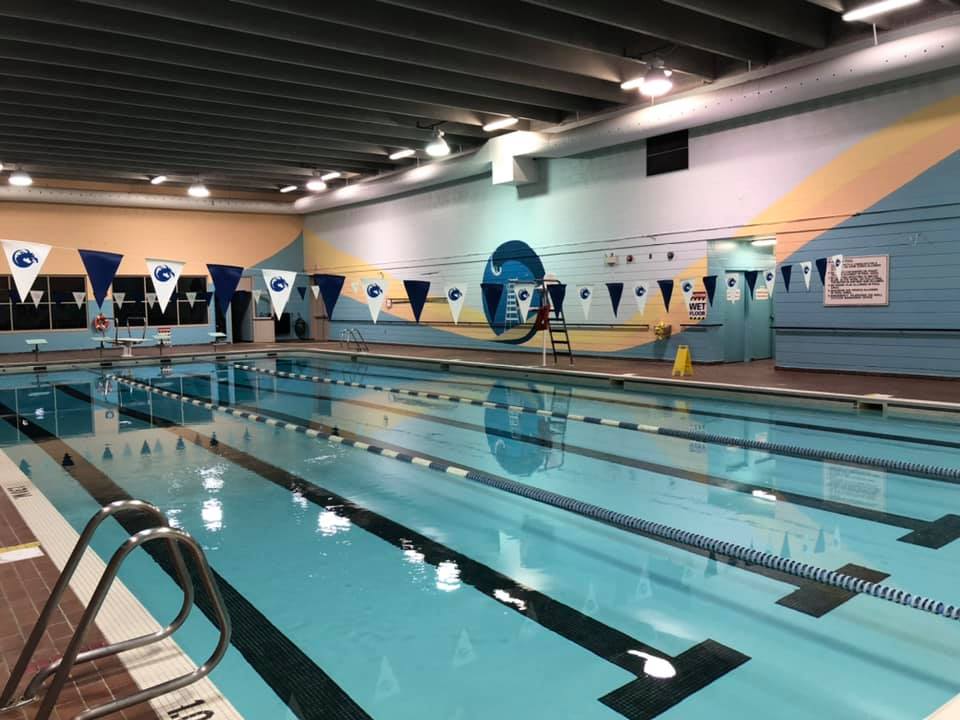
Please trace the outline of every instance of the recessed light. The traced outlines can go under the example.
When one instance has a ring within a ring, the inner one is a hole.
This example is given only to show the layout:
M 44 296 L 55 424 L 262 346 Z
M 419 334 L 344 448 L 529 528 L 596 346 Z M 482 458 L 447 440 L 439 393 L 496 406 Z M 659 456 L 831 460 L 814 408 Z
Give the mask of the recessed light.
M 188 194 L 193 197 L 200 198 L 204 198 L 209 197 L 210 193 L 209 189 L 201 182 L 198 181 L 188 187 Z
M 289 193 L 297 190 L 299 186 L 295 185 L 287 185 L 280 188 L 278 192 L 285 193 Z
M 875 17 L 882 14 L 913 5 L 918 4 L 921 0 L 879 0 L 881 1 L 867 4 L 844 13 L 842 16 L 843 21 L 851 22 L 865 20 Z
M 514 117 L 505 117 L 490 122 L 486 124 L 482 128 L 484 132 L 493 132 L 513 126 L 519 122 L 518 118 Z
M 341 173 L 338 171 L 332 171 L 321 176 L 321 181 L 328 182 L 335 179 L 341 177 Z
M 406 158 L 415 155 L 416 151 L 413 149 L 403 149 L 395 152 L 389 155 L 389 160 L 397 160 Z
M 18 169 L 11 173 L 8 180 L 11 185 L 23 187 L 32 185 L 33 181 L 32 177 L 27 172 Z
M 158 185 L 164 183 L 168 179 L 166 175 L 156 175 L 149 180 L 152 185 Z
M 304 186 L 311 192 L 320 192 L 327 189 L 327 183 L 321 178 L 315 176 L 308 180 Z

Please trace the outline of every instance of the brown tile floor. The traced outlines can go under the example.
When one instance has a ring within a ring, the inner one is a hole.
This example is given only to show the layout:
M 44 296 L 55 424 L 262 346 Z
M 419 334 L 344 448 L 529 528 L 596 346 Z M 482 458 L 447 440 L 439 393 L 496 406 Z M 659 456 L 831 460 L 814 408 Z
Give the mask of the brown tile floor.
M 5 683 L 30 631 L 59 574 L 57 568 L 47 556 L 0 564 L 0 683 Z M 87 708 L 100 705 L 118 696 L 126 695 L 136 689 L 134 682 L 118 658 L 114 657 L 79 666 L 73 675 L 73 680 L 64 689 L 52 717 L 56 720 L 69 720 Z M 73 593 L 68 590 L 35 654 L 28 676 L 41 665 L 58 657 L 64 651 L 84 608 Z M 15 508 L 11 499 L 0 493 L 0 548 L 31 542 L 35 539 Z M 157 720 L 158 715 L 147 705 L 141 705 L 112 716 L 129 720 Z M 38 706 L 34 704 L 20 710 L 2 714 L 3 720 L 33 720 Z M 95 627 L 85 645 L 92 648 L 105 642 L 103 637 Z

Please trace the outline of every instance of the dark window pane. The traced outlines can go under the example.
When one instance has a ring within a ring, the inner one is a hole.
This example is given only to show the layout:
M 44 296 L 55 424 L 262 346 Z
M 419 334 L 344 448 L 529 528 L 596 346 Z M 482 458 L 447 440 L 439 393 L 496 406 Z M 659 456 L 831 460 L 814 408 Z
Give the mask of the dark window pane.
M 647 175 L 651 176 L 674 171 L 688 169 L 689 165 L 688 140 L 688 131 L 684 130 L 650 138 L 646 142 L 647 158 Z
M 31 302 L 17 304 L 13 306 L 13 322 L 15 330 L 27 330 L 50 329 L 50 319 L 49 304 L 45 303 L 41 303 L 37 309 Z
M 177 313 L 176 302 L 170 301 L 168 304 L 165 312 L 161 313 L 159 301 L 148 308 L 147 316 L 149 325 L 154 327 L 159 326 L 177 325 Z
M 191 308 L 188 302 L 182 301 L 178 302 L 179 310 L 180 325 L 203 324 L 208 324 L 208 306 L 204 300 L 198 299 Z
M 86 301 L 78 308 L 75 302 L 72 299 L 64 302 L 59 302 L 52 305 L 53 329 L 81 329 L 87 326 Z
M 178 282 L 178 292 L 182 293 L 190 291 L 191 292 L 202 292 L 206 290 L 206 276 L 182 276 Z
M 125 301 L 120 309 L 115 309 L 116 324 L 121 328 L 125 328 L 128 324 L 139 327 L 143 325 L 146 314 L 145 302 L 141 301 L 137 301 L 129 302 Z
M 50 292 L 54 294 L 60 293 L 68 295 L 72 298 L 74 292 L 86 292 L 85 278 L 81 276 L 49 276 Z

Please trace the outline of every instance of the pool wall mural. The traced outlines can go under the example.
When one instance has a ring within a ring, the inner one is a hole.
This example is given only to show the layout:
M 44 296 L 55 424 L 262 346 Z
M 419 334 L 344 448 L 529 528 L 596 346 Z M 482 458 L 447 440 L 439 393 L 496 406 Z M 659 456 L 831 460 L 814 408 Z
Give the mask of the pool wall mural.
M 690 345 L 695 363 L 775 356 L 780 366 L 850 369 L 858 356 L 859 367 L 884 372 L 960 374 L 960 263 L 946 244 L 960 232 L 960 157 L 960 77 L 955 73 L 876 92 L 690 132 L 690 169 L 647 178 L 644 146 L 624 146 L 578 158 L 541 159 L 541 181 L 525 188 L 493 186 L 485 175 L 425 191 L 306 216 L 304 226 L 305 268 L 346 278 L 329 333 L 356 325 L 370 341 L 539 351 L 542 337 L 533 330 L 539 292 L 525 317 L 517 314 L 517 287 L 543 272 L 567 285 L 564 309 L 575 353 L 616 354 L 642 358 L 672 358 L 679 343 Z M 883 307 L 823 307 L 823 286 L 815 263 L 837 255 L 855 256 L 888 255 L 890 268 L 889 304 Z M 364 278 L 381 278 L 390 288 L 376 325 L 361 293 Z M 419 324 L 415 322 L 402 284 L 409 279 L 431 282 Z M 451 287 L 462 295 L 456 323 L 446 294 Z M 658 341 L 654 328 L 669 325 L 670 337 Z M 777 244 L 751 243 L 768 238 Z

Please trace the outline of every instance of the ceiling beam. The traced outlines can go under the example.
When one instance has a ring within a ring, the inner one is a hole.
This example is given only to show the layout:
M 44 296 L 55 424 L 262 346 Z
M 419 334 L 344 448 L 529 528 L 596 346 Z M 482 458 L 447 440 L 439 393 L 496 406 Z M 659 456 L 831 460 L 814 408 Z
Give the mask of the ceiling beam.
M 804 0 L 808 3 L 814 5 L 839 13 L 845 12 L 845 5 L 844 0 Z
M 763 62 L 771 55 L 769 44 L 764 35 L 748 28 L 707 16 L 658 0 L 646 0 L 642 3 L 613 0 L 523 0 L 528 3 L 660 38 L 667 41 L 744 61 Z
M 25 163 L 20 167 L 36 179 L 71 180 L 77 181 L 148 184 L 151 177 L 160 174 L 166 174 L 167 180 L 162 187 L 175 187 L 186 186 L 196 181 L 196 174 L 170 174 L 158 169 L 141 173 L 126 172 L 109 169 L 96 164 L 75 163 L 68 165 L 60 165 Z M 299 179 L 287 177 L 263 177 L 224 175 L 206 173 L 203 180 L 208 186 L 247 191 L 276 191 L 282 184 L 294 184 Z
M 826 47 L 828 38 L 829 13 L 808 3 L 792 0 L 665 0 L 670 4 L 684 8 L 800 44 L 809 48 L 820 49 Z
M 515 0 L 485 0 L 481 2 L 458 2 L 451 0 L 380 0 L 384 3 L 488 28 L 496 29 L 522 36 L 619 59 L 646 59 L 664 45 L 662 39 L 546 8 L 531 6 Z M 671 67 L 680 72 L 706 80 L 712 80 L 719 76 L 721 69 L 714 54 L 691 48 L 679 47 L 670 52 Z M 625 79 L 636 74 L 631 65 L 620 65 L 621 77 Z

